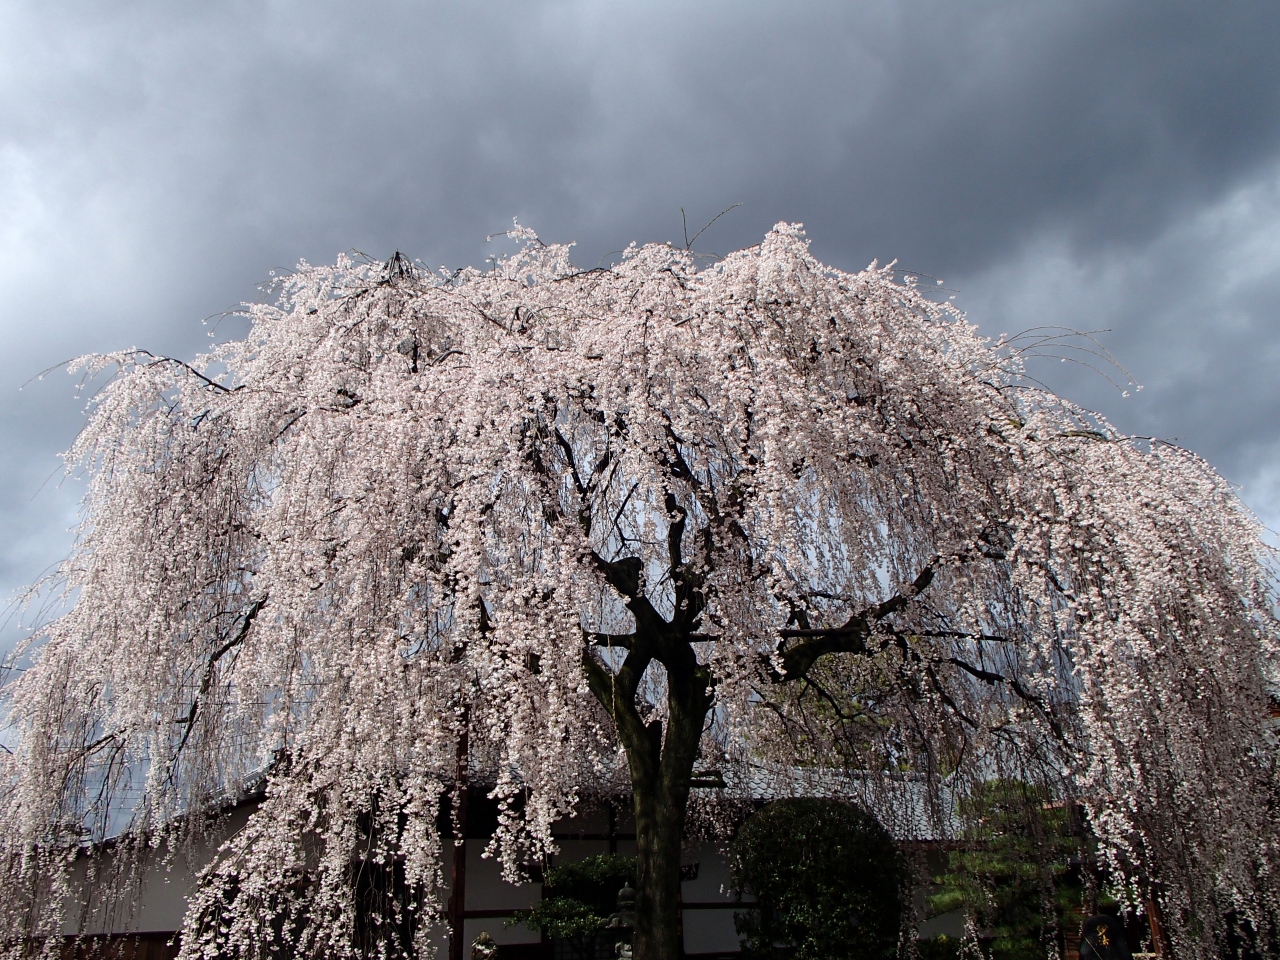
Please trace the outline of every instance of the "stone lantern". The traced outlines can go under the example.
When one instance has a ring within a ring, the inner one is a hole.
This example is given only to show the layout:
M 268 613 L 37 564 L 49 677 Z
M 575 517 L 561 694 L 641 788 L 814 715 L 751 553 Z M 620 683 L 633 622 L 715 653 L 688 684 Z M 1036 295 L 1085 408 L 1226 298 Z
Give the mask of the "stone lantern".
M 606 935 L 614 941 L 614 953 L 617 960 L 632 960 L 632 937 L 636 920 L 635 907 L 636 892 L 628 882 L 617 894 L 617 911 L 608 917 L 604 928 Z

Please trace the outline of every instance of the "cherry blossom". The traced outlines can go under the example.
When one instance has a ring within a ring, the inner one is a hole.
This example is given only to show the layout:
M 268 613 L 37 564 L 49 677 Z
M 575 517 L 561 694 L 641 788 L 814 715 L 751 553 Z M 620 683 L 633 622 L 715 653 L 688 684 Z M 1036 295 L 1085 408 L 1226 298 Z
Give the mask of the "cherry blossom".
M 637 957 L 676 957 L 680 841 L 694 823 L 730 820 L 758 777 L 800 793 L 837 766 L 866 791 L 907 775 L 928 781 L 939 830 L 951 815 L 944 797 L 999 771 L 1043 779 L 1084 808 L 1117 883 L 1134 899 L 1157 896 L 1181 956 L 1209 956 L 1229 910 L 1270 936 L 1278 929 L 1277 750 L 1265 718 L 1278 670 L 1273 566 L 1256 521 L 1208 464 L 1175 445 L 1123 436 L 1101 418 L 1029 384 L 1017 356 L 886 267 L 848 274 L 815 261 L 799 226 L 780 224 L 759 245 L 705 266 L 672 245 L 631 246 L 613 266 L 580 271 L 562 247 L 517 227 L 518 251 L 483 270 L 432 273 L 397 256 L 384 265 L 345 258 L 279 278 L 276 301 L 246 306 L 250 333 L 188 363 L 135 350 L 81 359 L 86 377 L 110 374 L 66 460 L 88 479 L 81 529 L 56 582 L 75 605 L 38 629 L 4 698 L 16 750 L 0 756 L 0 923 L 5 939 L 53 935 L 82 887 L 71 880 L 77 852 L 172 849 L 262 777 L 266 798 L 203 874 L 183 931 L 182 956 L 267 956 L 280 947 L 326 957 L 424 952 L 442 909 L 448 809 L 465 729 L 471 778 L 501 804 L 490 852 L 514 878 L 556 849 L 550 827 L 599 796 L 633 796 L 639 857 Z M 386 868 L 400 894 L 371 899 L 355 888 L 356 861 Z

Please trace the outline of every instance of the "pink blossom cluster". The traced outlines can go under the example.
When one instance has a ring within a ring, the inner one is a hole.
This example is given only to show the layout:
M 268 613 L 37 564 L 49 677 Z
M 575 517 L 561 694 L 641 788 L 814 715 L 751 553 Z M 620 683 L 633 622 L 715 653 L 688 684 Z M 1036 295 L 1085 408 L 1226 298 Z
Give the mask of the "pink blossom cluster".
M 447 809 L 463 725 L 469 732 L 471 777 L 500 802 L 500 826 L 489 848 L 512 877 L 556 848 L 550 828 L 588 798 L 627 792 L 627 769 L 611 719 L 588 684 L 583 658 L 614 671 L 620 642 L 640 629 L 667 630 L 711 671 L 714 700 L 700 755 L 724 780 L 695 803 L 694 817 L 727 817 L 757 770 L 805 788 L 803 771 L 839 765 L 872 782 L 910 774 L 934 785 L 939 830 L 964 783 L 1010 772 L 1042 778 L 1085 810 L 1114 876 L 1136 898 L 1156 889 L 1186 957 L 1207 952 L 1206 904 L 1273 930 L 1280 914 L 1277 750 L 1265 719 L 1279 654 L 1272 567 L 1256 522 L 1221 476 L 1185 449 L 1122 436 L 1100 418 L 1027 383 L 1018 356 L 885 267 L 849 275 L 815 261 L 798 226 L 779 224 L 759 245 L 705 266 L 671 245 L 631 246 L 614 266 L 579 271 L 568 252 L 518 228 L 519 251 L 484 271 L 430 272 L 403 261 L 301 266 L 280 281 L 276 302 L 246 307 L 252 330 L 189 364 L 133 350 L 79 361 L 87 375 L 111 372 L 67 461 L 88 483 L 78 542 L 57 577 L 75 606 L 39 629 L 4 699 L 16 751 L 0 756 L 0 940 L 55 934 L 84 884 L 73 879 L 75 855 L 114 836 L 117 850 L 176 845 L 256 777 L 266 777 L 265 800 L 204 873 L 188 914 L 182 957 L 259 956 L 286 930 L 296 950 L 350 955 L 358 914 L 351 864 L 361 859 L 401 869 L 419 941 L 442 911 L 442 809 Z M 653 667 L 638 695 L 645 718 L 663 720 L 665 675 Z M 615 584 L 626 575 L 655 619 L 646 626 Z

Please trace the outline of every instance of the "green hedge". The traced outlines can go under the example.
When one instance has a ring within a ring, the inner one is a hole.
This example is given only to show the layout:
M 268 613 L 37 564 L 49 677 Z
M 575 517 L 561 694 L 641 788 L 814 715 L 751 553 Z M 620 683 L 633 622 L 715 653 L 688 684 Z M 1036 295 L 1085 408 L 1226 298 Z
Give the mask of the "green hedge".
M 961 799 L 958 810 L 966 824 L 963 847 L 949 853 L 947 871 L 933 878 L 936 892 L 928 899 L 932 915 L 963 909 L 975 918 L 991 960 L 1039 960 L 1045 956 L 1051 933 L 1050 918 L 1058 929 L 1079 930 L 1082 889 L 1078 866 L 1083 840 L 1073 834 L 1067 807 L 1055 800 L 1046 788 L 1016 780 L 989 780 Z M 1046 907 L 1057 915 L 1045 917 Z
M 615 910 L 618 891 L 625 885 L 635 883 L 636 857 L 613 854 L 602 854 L 548 869 L 544 877 L 543 898 L 533 909 L 519 913 L 514 920 L 557 940 L 566 940 L 583 945 L 592 939 Z
M 737 890 L 757 896 L 761 908 L 739 918 L 738 931 L 746 937 L 745 950 L 750 957 L 809 960 L 890 960 L 897 955 L 906 872 L 893 839 L 873 817 L 850 803 L 820 799 L 784 799 L 768 805 L 748 819 L 732 845 L 730 866 Z

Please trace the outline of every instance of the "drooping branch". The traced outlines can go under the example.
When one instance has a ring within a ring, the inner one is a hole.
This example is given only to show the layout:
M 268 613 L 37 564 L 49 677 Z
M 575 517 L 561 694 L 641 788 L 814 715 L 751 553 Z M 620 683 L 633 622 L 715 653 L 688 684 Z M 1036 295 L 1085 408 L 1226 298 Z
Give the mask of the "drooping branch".
M 1043 699 L 1028 691 L 1016 676 L 998 673 L 974 666 L 955 656 L 946 658 L 945 662 L 952 664 L 974 677 L 990 685 L 1002 685 L 1014 693 L 1017 697 L 1033 707 L 1049 726 L 1060 742 L 1064 742 L 1066 738 L 1063 729 Z
M 631 649 L 636 639 L 635 634 L 610 634 L 584 631 L 584 640 L 591 646 L 607 648 Z
M 150 367 L 161 365 L 168 365 L 175 366 L 204 383 L 209 388 L 222 393 L 233 393 L 242 389 L 243 384 L 230 388 L 213 380 L 191 365 L 179 359 L 162 355 L 157 355 L 146 350 L 138 349 L 133 352 L 137 355 L 144 356 L 151 359 L 144 365 Z
M 800 642 L 783 647 L 780 653 L 781 670 L 776 679 L 787 680 L 803 677 L 820 657 L 833 653 L 863 654 L 869 652 L 868 640 L 884 619 L 901 610 L 928 588 L 933 581 L 938 560 L 936 558 L 921 570 L 907 590 L 867 609 L 854 614 L 842 626 L 834 628 L 786 629 L 778 632 L 783 641 L 796 640 Z
M 898 645 L 908 659 L 925 663 L 925 673 L 935 693 L 952 712 L 970 727 L 977 723 L 965 713 L 944 685 L 935 668 L 936 663 L 950 664 L 988 685 L 1004 687 L 1032 707 L 1047 724 L 1059 742 L 1065 742 L 1067 735 L 1043 699 L 1030 692 L 1016 677 L 977 667 L 956 656 L 924 659 L 911 642 L 915 638 L 938 638 L 1009 643 L 1009 638 L 985 633 L 953 630 L 900 630 L 884 625 L 882 620 L 904 609 L 934 582 L 937 558 L 921 570 L 908 589 L 849 618 L 844 625 L 836 628 L 790 628 L 779 631 L 780 641 L 799 640 L 796 644 L 785 646 L 780 653 L 781 671 L 770 662 L 767 672 L 775 684 L 804 679 L 829 702 L 841 719 L 845 719 L 834 699 L 808 677 L 813 665 L 824 656 L 835 653 L 866 654 L 880 652 L 869 643 L 872 636 L 878 634 Z M 807 623 L 803 610 L 799 610 L 802 621 Z
M 267 603 L 267 597 L 262 597 L 252 603 L 242 616 L 239 629 L 212 653 L 204 669 L 200 685 L 186 716 L 175 720 L 175 723 L 187 725 L 183 736 L 174 753 L 175 760 L 185 747 L 194 729 L 196 716 L 200 705 L 212 685 L 216 667 L 223 657 L 244 642 L 255 619 Z

